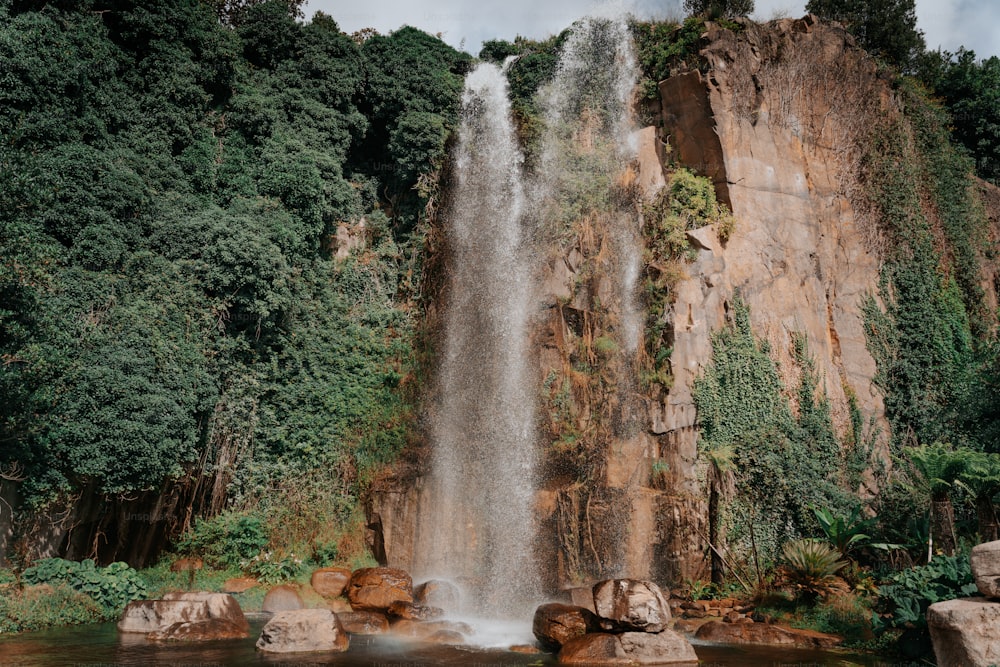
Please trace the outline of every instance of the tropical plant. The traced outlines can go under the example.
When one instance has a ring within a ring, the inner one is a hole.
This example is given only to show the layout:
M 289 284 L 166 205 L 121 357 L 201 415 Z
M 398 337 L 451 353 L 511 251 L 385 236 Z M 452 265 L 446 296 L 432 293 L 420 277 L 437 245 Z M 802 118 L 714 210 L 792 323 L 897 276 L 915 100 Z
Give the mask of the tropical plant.
M 782 549 L 781 581 L 790 587 L 797 598 L 809 603 L 820 597 L 825 597 L 835 592 L 845 590 L 845 583 L 836 574 L 847 565 L 846 561 L 840 559 L 840 554 L 828 544 L 822 541 L 811 539 L 800 539 L 786 543 Z
M 929 606 L 937 602 L 968 596 L 978 590 L 973 580 L 970 559 L 966 553 L 953 556 L 941 556 L 926 565 L 906 569 L 893 575 L 879 587 L 879 599 L 874 620 L 877 627 L 909 627 L 926 628 L 926 613 Z
M 830 509 L 826 508 L 813 506 L 812 510 L 827 540 L 843 556 L 847 556 L 850 551 L 869 540 L 870 536 L 862 531 L 869 531 L 875 524 L 875 518 L 862 518 L 862 507 L 857 503 L 847 515 L 835 515 Z
M 954 526 L 954 511 L 949 494 L 969 464 L 969 450 L 953 450 L 949 444 L 935 443 L 931 445 L 904 448 L 905 463 L 909 465 L 910 479 L 916 491 L 928 499 L 931 531 L 928 542 L 928 563 L 932 560 L 935 543 L 944 554 L 952 555 L 957 543 Z
M 979 539 L 984 542 L 997 540 L 998 536 L 998 522 L 993 499 L 1000 491 L 1000 454 L 971 451 L 966 456 L 966 466 L 958 475 L 957 484 L 968 491 L 976 508 L 978 523 Z
M 97 567 L 92 559 L 77 562 L 56 558 L 40 560 L 24 570 L 21 576 L 22 582 L 28 584 L 61 583 L 87 595 L 109 615 L 120 612 L 129 601 L 144 597 L 146 593 L 146 584 L 137 571 L 122 562 L 113 563 L 105 567 Z

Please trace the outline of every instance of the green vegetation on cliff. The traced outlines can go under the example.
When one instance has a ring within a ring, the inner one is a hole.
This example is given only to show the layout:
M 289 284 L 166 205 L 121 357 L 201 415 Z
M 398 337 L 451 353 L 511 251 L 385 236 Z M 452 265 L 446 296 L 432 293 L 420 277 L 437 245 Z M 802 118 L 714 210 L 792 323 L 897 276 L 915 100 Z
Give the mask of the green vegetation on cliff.
M 334 506 L 341 523 L 350 518 L 366 476 L 405 444 L 410 398 L 401 386 L 410 368 L 424 221 L 457 111 L 468 56 L 413 28 L 353 39 L 322 13 L 306 24 L 296 20 L 297 3 L 276 1 L 225 3 L 93 0 L 77 3 L 29 3 L 0 1 L 0 181 L 0 441 L 0 465 L 28 506 L 40 510 L 96 497 L 100 514 L 86 516 L 64 553 L 141 561 L 151 555 L 144 534 L 176 534 L 195 514 L 280 503 L 314 485 L 313 503 Z M 339 524 L 282 534 L 279 541 L 334 539 Z M 334 259 L 339 229 L 358 245 L 346 258 Z

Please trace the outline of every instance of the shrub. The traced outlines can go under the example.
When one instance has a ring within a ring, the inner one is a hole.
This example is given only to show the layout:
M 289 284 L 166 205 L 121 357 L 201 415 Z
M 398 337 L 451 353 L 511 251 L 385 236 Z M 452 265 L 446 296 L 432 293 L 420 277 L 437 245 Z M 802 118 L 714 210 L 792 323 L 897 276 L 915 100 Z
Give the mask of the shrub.
M 67 584 L 59 583 L 53 585 L 43 584 L 26 588 L 20 591 L 4 590 L 0 597 L 0 634 L 40 630 L 48 627 L 98 622 L 113 619 L 118 614 L 102 608 L 88 595 L 76 590 Z
M 258 555 L 268 544 L 268 538 L 263 521 L 257 516 L 233 513 L 224 513 L 210 519 L 197 520 L 192 528 L 181 537 L 176 546 L 180 553 L 201 556 L 213 566 L 222 567 L 236 567 Z
M 102 568 L 96 566 L 93 560 L 89 559 L 79 562 L 55 558 L 40 560 L 23 572 L 21 579 L 23 583 L 32 585 L 43 584 L 63 584 L 90 597 L 108 615 L 114 615 L 132 600 L 144 597 L 146 593 L 146 583 L 136 571 L 123 562 L 116 562 Z
M 911 627 L 926 629 L 926 610 L 933 603 L 972 595 L 977 589 L 972 577 L 971 564 L 967 553 L 953 556 L 937 556 L 927 565 L 910 568 L 894 574 L 880 587 L 877 609 L 880 613 L 873 618 L 878 629 Z
M 782 550 L 783 563 L 782 574 L 783 581 L 792 588 L 797 598 L 807 601 L 812 601 L 819 597 L 826 597 L 835 592 L 844 588 L 843 580 L 835 575 L 848 564 L 839 558 L 841 554 L 824 542 L 810 539 L 803 539 L 786 543 Z

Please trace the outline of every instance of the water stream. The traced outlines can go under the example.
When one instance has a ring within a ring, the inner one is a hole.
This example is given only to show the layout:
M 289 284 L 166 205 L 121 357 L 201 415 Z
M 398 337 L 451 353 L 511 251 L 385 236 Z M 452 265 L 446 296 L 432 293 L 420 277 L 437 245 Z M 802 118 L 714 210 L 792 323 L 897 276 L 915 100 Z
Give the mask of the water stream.
M 464 613 L 505 619 L 529 619 L 541 596 L 533 551 L 534 538 L 533 495 L 537 486 L 535 466 L 537 392 L 529 365 L 528 319 L 530 315 L 532 275 L 528 239 L 522 228 L 525 199 L 521 153 L 511 118 L 506 78 L 498 67 L 484 62 L 466 77 L 451 207 L 444 215 L 449 252 L 445 332 L 438 373 L 435 403 L 430 414 L 433 459 L 428 496 L 418 520 L 415 572 L 419 578 L 442 577 L 458 581 L 467 592 Z

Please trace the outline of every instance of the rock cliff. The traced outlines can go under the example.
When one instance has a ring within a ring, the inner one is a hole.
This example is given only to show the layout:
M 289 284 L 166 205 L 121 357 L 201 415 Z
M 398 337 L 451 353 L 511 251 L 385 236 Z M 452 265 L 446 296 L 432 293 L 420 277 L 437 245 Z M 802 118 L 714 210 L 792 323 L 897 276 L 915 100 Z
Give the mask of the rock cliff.
M 671 582 L 708 578 L 708 498 L 704 463 L 698 457 L 698 420 L 691 388 L 712 357 L 712 333 L 724 325 L 737 294 L 749 305 L 754 333 L 768 341 L 786 389 L 796 386 L 798 368 L 793 359 L 793 336 L 804 336 L 830 406 L 835 432 L 846 435 L 859 413 L 878 456 L 885 454 L 888 430 L 882 396 L 873 382 L 877 366 L 866 345 L 861 304 L 865 296 L 877 296 L 884 241 L 862 195 L 859 179 L 863 132 L 877 117 L 897 113 L 890 85 L 880 78 L 874 63 L 845 30 L 808 17 L 759 25 L 742 20 L 735 31 L 709 23 L 701 42 L 700 65 L 659 82 L 659 97 L 646 111 L 656 122 L 637 133 L 638 158 L 623 180 L 649 201 L 664 184 L 672 167 L 683 166 L 712 180 L 718 199 L 730 206 L 737 227 L 724 242 L 711 226 L 688 232 L 693 251 L 661 317 L 672 352 L 668 360 L 673 383 L 668 390 L 608 389 L 626 373 L 610 353 L 603 358 L 590 347 L 603 331 L 589 320 L 599 305 L 613 309 L 601 295 L 607 276 L 602 250 L 614 220 L 596 220 L 590 229 L 548 250 L 539 283 L 539 317 L 534 337 L 540 384 L 551 406 L 570 398 L 575 408 L 565 416 L 581 434 L 604 418 L 598 459 L 581 464 L 571 442 L 557 443 L 547 471 L 549 482 L 538 494 L 539 559 L 553 589 L 613 575 Z M 419 497 L 419 474 L 390 479 L 372 499 L 369 512 L 388 565 L 408 567 L 412 558 L 414 506 Z M 601 369 L 597 382 L 580 377 L 570 366 L 584 347 Z M 996 304 L 997 271 L 987 268 L 984 279 L 988 303 Z M 987 200 L 996 190 L 983 185 Z

